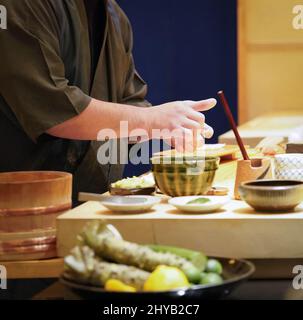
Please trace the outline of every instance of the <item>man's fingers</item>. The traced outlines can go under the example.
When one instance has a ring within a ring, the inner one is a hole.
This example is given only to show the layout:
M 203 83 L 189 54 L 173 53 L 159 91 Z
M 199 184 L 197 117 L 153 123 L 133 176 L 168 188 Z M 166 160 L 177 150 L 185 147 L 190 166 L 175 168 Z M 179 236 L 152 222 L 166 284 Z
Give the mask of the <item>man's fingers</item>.
M 205 117 L 203 113 L 198 112 L 190 108 L 188 108 L 188 112 L 187 117 L 188 118 L 197 122 L 201 124 L 201 126 L 203 125 L 205 121 Z
M 214 135 L 214 130 L 211 126 L 207 125 L 204 121 L 199 122 L 190 119 L 186 119 L 183 123 L 182 126 L 187 129 L 190 129 L 194 131 L 200 131 L 203 137 L 209 139 Z M 204 120 L 204 118 L 202 119 Z
M 202 134 L 202 130 L 198 130 L 194 132 L 194 136 L 195 150 L 199 148 L 203 147 L 203 146 L 205 142 L 204 138 Z
M 198 148 L 204 145 L 204 139 L 202 135 L 202 130 L 191 130 L 183 127 L 179 134 L 176 134 L 174 137 L 175 146 L 178 152 L 185 152 L 192 153 Z
M 211 109 L 216 106 L 217 102 L 217 100 L 213 98 L 210 99 L 204 100 L 203 100 L 195 102 L 196 101 L 185 101 L 185 103 L 186 103 L 192 107 L 195 111 L 206 111 Z
M 208 139 L 212 138 L 212 137 L 214 134 L 214 129 L 208 125 L 206 124 L 204 124 L 204 126 L 202 134 L 204 138 Z
M 204 123 L 201 123 L 187 118 L 183 121 L 182 126 L 183 127 L 187 129 L 196 130 L 203 129 L 203 127 Z

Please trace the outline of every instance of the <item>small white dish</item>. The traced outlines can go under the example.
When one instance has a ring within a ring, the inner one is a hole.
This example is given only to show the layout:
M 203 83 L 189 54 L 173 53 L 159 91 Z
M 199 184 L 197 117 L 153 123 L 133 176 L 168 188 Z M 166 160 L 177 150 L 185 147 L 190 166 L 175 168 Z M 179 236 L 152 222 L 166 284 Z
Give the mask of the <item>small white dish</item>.
M 159 203 L 160 201 L 161 200 L 157 197 L 151 196 L 143 196 L 137 195 L 133 196 L 115 196 L 109 197 L 102 201 L 100 203 L 108 209 L 115 212 L 144 212 L 151 209 L 154 205 Z
M 169 200 L 169 203 L 181 211 L 187 212 L 206 213 L 211 213 L 216 211 L 223 207 L 226 204 L 231 200 L 229 196 L 206 196 L 200 195 L 202 196 L 193 196 L 179 197 L 173 198 Z M 205 203 L 197 204 L 188 204 L 188 202 L 192 201 L 201 198 L 209 199 L 209 202 Z

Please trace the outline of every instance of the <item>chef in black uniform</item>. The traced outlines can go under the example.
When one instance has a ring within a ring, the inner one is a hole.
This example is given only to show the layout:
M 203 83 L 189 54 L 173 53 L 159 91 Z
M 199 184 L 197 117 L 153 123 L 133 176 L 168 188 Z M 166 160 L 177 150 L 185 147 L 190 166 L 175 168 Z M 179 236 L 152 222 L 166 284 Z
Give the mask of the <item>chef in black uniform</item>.
M 129 138 L 119 133 L 119 123 L 123 120 L 128 121 L 130 130 L 138 127 L 145 129 L 150 134 L 153 129 L 180 129 L 187 133 L 200 130 L 204 123 L 204 115 L 200 112 L 213 107 L 217 102 L 213 99 L 198 101 L 174 102 L 150 108 L 150 104 L 145 99 L 148 87 L 136 71 L 132 54 L 133 41 L 131 27 L 127 17 L 115 1 L 111 0 L 0 0 L 0 4 L 7 8 L 8 30 L 0 30 L 0 171 L 35 170 L 55 170 L 72 172 L 74 176 L 74 201 L 79 191 L 97 192 L 101 193 L 107 191 L 109 183 L 122 178 L 123 165 L 118 164 L 100 165 L 97 160 L 98 149 L 103 142 L 96 139 L 100 129 L 109 128 L 117 132 L 118 138 Z M 172 144 L 181 147 L 184 138 L 172 136 Z M 204 134 L 211 136 L 213 130 L 208 127 Z M 196 146 L 196 140 L 191 143 Z

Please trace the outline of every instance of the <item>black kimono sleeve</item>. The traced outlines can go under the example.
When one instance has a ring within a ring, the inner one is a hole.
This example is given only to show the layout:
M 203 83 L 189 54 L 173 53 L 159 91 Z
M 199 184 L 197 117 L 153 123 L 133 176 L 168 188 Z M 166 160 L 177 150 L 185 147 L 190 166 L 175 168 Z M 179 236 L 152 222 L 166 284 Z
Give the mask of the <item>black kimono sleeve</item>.
M 60 47 L 58 37 L 58 27 L 56 23 L 56 18 L 48 1 L 30 0 L 2 0 L 3 4 L 7 7 L 8 15 L 8 29 L 0 33 L 0 93 L 16 117 L 22 128 L 32 140 L 36 141 L 38 137 L 49 129 L 78 115 L 89 105 L 91 98 L 85 94 L 77 87 L 69 85 L 68 81 L 65 77 L 65 69 L 60 54 Z

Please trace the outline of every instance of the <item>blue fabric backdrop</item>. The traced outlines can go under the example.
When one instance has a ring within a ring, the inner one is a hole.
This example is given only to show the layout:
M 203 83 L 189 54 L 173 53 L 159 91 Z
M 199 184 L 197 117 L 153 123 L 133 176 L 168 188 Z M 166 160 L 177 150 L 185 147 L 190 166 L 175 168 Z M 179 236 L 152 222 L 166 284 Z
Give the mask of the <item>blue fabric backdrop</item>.
M 224 89 L 231 103 L 235 117 L 237 118 L 237 37 L 236 0 L 117 0 L 127 14 L 133 26 L 135 44 L 134 53 L 137 68 L 142 76 L 147 82 L 149 86 L 148 98 L 154 105 L 170 101 L 190 99 L 197 100 L 216 96 L 217 90 Z M 218 107 L 206 114 L 207 122 L 214 127 L 216 133 L 211 142 L 216 142 L 217 136 L 230 129 L 224 113 L 220 104 Z M 126 175 L 138 174 L 149 169 L 145 166 L 127 166 Z

